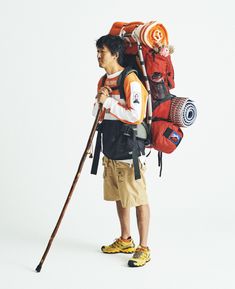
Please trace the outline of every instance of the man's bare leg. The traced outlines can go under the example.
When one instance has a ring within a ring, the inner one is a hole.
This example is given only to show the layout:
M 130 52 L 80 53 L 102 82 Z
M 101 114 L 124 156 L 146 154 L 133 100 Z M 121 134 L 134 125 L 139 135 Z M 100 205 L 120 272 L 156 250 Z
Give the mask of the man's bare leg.
M 150 213 L 150 209 L 148 204 L 144 205 L 143 205 L 136 207 L 136 212 L 138 229 L 139 231 L 140 241 L 140 245 L 146 247 L 147 247 L 147 242 L 149 225 Z
M 130 235 L 130 208 L 123 208 L 121 203 L 120 201 L 116 201 L 117 210 L 120 223 L 121 229 L 121 236 L 123 239 L 127 239 Z

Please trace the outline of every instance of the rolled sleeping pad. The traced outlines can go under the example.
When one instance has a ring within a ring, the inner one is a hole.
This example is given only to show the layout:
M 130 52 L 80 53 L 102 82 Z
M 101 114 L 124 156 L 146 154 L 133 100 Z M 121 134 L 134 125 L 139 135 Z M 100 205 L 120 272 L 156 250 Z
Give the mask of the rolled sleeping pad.
M 136 43 L 136 37 L 138 38 L 139 42 L 151 48 L 158 47 L 160 47 L 164 45 L 168 45 L 168 35 L 167 31 L 164 26 L 156 21 L 151 21 L 147 23 L 143 24 L 145 23 L 137 21 L 136 22 L 132 22 L 128 23 L 124 22 L 114 22 L 109 32 L 109 34 L 113 35 L 117 35 L 121 37 L 123 37 L 126 42 L 131 44 Z
M 141 43 L 142 43 L 151 48 L 158 47 L 160 47 L 164 45 L 168 45 L 168 34 L 166 28 L 161 24 L 156 21 L 151 21 L 147 23 L 136 28 L 135 33 L 138 37 Z
M 169 120 L 180 127 L 187 127 L 192 125 L 196 119 L 197 115 L 197 111 L 196 107 L 193 102 L 193 101 L 188 98 L 182 97 L 175 97 L 171 99 L 171 104 L 169 116 Z

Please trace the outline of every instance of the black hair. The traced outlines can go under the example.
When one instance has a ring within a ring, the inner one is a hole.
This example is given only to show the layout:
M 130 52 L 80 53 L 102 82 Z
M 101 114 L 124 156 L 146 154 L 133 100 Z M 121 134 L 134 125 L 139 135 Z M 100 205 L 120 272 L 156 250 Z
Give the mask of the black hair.
M 124 42 L 122 38 L 118 36 L 115 36 L 108 34 L 99 38 L 96 42 L 96 47 L 98 48 L 102 48 L 105 46 L 109 49 L 112 55 L 114 55 L 118 53 L 118 57 L 117 60 L 120 65 L 123 65 L 124 55 Z

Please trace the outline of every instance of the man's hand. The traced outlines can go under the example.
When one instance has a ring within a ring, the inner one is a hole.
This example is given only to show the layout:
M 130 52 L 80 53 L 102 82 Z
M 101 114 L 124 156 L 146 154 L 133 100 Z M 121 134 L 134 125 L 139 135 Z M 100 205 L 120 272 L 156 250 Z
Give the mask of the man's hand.
M 102 87 L 101 87 L 98 92 L 97 96 L 96 96 L 98 103 L 102 103 L 102 105 L 105 101 L 109 96 L 109 95 L 112 91 L 112 89 L 110 87 L 106 86 Z

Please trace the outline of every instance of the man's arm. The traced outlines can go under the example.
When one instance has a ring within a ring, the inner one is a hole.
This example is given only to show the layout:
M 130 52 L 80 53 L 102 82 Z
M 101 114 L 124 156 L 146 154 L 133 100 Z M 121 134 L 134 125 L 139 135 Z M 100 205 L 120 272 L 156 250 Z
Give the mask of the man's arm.
M 147 97 L 147 91 L 134 73 L 132 73 L 125 78 L 124 84 L 124 88 L 126 100 L 126 105 L 123 105 L 118 101 L 104 94 L 98 100 L 103 103 L 103 107 L 110 110 L 111 114 L 123 122 L 128 123 L 137 124 L 142 122 L 144 118 L 146 113 Z

